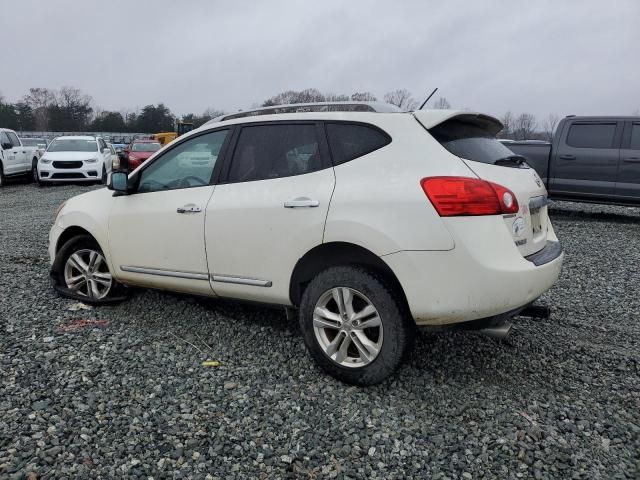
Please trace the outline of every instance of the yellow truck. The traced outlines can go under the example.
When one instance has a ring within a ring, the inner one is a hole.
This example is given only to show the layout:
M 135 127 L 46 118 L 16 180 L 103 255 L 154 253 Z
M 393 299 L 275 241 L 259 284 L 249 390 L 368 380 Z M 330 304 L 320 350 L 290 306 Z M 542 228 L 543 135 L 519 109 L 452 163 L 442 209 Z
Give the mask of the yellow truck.
M 169 143 L 177 138 L 177 137 L 194 129 L 194 124 L 187 122 L 177 122 L 176 127 L 176 131 L 170 132 L 163 132 L 154 134 L 153 137 L 156 140 L 163 146 Z

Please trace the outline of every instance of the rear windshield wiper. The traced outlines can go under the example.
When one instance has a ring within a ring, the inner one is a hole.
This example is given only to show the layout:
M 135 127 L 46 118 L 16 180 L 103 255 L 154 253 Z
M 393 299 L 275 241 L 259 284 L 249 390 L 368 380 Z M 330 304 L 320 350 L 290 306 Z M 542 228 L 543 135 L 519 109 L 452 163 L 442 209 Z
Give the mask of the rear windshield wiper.
M 526 158 L 520 155 L 511 155 L 498 159 L 493 162 L 494 165 L 518 167 L 526 165 Z

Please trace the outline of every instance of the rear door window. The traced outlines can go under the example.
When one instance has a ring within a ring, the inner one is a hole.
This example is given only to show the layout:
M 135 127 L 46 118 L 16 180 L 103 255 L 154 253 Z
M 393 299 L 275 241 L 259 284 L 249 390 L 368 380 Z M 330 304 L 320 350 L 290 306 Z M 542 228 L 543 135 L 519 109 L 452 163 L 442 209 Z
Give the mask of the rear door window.
M 324 168 L 315 124 L 275 124 L 271 125 L 244 126 L 241 130 L 233 156 L 228 176 L 228 182 L 243 182 L 278 178 L 304 174 L 319 170 Z
M 567 138 L 567 145 L 577 148 L 587 148 L 606 149 L 613 148 L 614 139 L 616 127 L 616 123 L 591 123 L 587 124 L 574 124 L 570 127 Z
M 447 150 L 454 155 L 464 159 L 490 164 L 497 164 L 516 156 L 513 152 L 500 142 L 490 130 L 477 123 L 454 118 L 444 122 L 430 129 L 429 133 Z M 510 166 L 519 166 L 515 164 Z
M 640 150 L 640 123 L 633 123 L 632 126 L 630 143 L 630 147 L 628 148 L 635 150 Z
M 338 165 L 370 153 L 383 147 L 391 142 L 391 138 L 385 133 L 374 127 L 360 124 L 338 123 L 327 123 L 326 128 L 334 165 Z

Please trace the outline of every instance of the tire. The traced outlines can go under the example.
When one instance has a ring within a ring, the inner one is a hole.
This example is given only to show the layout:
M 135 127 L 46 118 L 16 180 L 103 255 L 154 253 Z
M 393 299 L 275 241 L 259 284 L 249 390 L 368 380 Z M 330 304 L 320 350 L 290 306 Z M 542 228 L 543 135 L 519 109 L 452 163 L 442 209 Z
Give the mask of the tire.
M 39 179 L 37 171 L 37 166 L 38 160 L 35 156 L 32 160 L 32 167 L 30 172 L 29 173 L 29 183 L 35 182 L 39 183 Z
M 0 187 L 1 189 L 4 185 L 5 187 L 5 178 L 3 170 L 2 162 L 0 162 Z
M 64 244 L 57 254 L 52 268 L 54 281 L 57 286 L 67 288 L 76 294 L 87 298 L 82 301 L 89 304 L 96 304 L 122 295 L 124 289 L 111 275 L 103 253 L 99 245 L 94 238 L 88 235 L 79 235 L 71 239 Z M 92 268 L 91 258 L 96 260 Z M 88 271 L 81 267 L 89 267 Z M 75 282 L 68 281 L 75 278 Z
M 304 291 L 299 310 L 299 319 L 302 336 L 311 356 L 322 369 L 337 379 L 346 383 L 362 386 L 374 385 L 383 381 L 395 371 L 412 348 L 413 331 L 415 325 L 408 315 L 399 296 L 376 274 L 363 268 L 355 266 L 331 267 L 316 276 Z M 317 307 L 324 309 L 326 317 L 315 314 Z M 336 296 L 340 298 L 345 308 L 339 308 Z M 363 327 L 366 323 L 372 328 Z M 346 313 L 342 317 L 338 312 Z
M 107 176 L 106 167 L 103 165 L 101 181 L 99 182 L 103 185 L 106 185 L 107 181 Z

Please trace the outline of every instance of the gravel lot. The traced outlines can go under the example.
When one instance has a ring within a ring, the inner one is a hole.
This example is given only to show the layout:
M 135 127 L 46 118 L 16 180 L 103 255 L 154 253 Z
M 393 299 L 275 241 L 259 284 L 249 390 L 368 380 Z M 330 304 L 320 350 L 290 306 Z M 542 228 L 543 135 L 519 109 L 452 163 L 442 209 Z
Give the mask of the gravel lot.
M 294 325 L 288 324 L 282 311 L 215 302 L 151 291 L 139 291 L 126 304 L 75 311 L 73 301 L 58 298 L 49 287 L 46 242 L 54 211 L 60 202 L 91 187 L 63 186 L 40 189 L 32 185 L 13 184 L 0 191 L 0 478 L 402 478 L 640 478 L 640 209 L 555 203 L 551 214 L 568 256 L 561 279 L 542 301 L 553 306 L 551 320 L 518 319 L 510 339 L 501 342 L 469 332 L 421 332 L 412 358 L 391 381 L 369 389 L 350 388 L 321 373 L 309 359 Z M 220 360 L 219 368 L 201 365 L 207 359 Z

